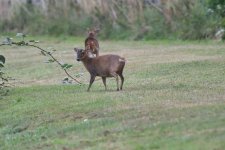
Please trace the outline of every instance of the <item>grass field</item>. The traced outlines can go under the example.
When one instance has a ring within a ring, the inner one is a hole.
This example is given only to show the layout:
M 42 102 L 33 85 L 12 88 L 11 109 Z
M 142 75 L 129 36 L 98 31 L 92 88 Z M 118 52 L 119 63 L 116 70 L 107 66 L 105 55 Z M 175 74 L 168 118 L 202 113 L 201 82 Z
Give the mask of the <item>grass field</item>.
M 33 48 L 21 47 L 0 47 L 2 53 L 7 59 L 6 70 L 8 74 L 16 79 L 9 95 L 0 100 L 0 150 L 15 149 L 19 150 L 32 149 L 57 149 L 61 150 L 84 149 L 140 150 L 144 149 L 189 150 L 224 150 L 225 144 L 225 44 L 212 41 L 197 42 L 165 41 L 134 42 L 130 41 L 100 41 L 100 54 L 114 53 L 125 57 L 127 61 L 124 72 L 125 80 L 123 91 L 117 92 L 115 79 L 107 79 L 108 91 L 104 91 L 104 87 L 101 80 L 94 82 L 90 92 L 86 92 L 89 75 L 82 64 L 75 61 L 73 47 L 83 47 L 83 40 L 70 38 L 66 39 L 56 39 L 44 37 L 42 42 L 38 45 L 44 48 L 53 47 L 59 50 L 54 54 L 60 60 L 74 65 L 70 72 L 71 74 L 84 73 L 80 80 L 86 84 L 80 86 L 76 84 L 64 85 L 60 82 L 65 75 L 56 64 L 49 64 L 43 63 L 46 58 L 41 55 L 39 51 Z

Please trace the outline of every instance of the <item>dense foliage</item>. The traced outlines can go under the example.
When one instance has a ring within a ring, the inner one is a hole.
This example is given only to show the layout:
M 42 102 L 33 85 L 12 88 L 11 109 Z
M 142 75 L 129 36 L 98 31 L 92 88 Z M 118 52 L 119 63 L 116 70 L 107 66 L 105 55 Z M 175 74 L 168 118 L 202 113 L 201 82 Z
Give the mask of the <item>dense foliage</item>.
M 100 35 L 102 39 L 128 39 L 135 40 L 162 39 L 166 38 L 175 39 L 200 39 L 213 38 L 216 32 L 222 27 L 221 22 L 221 14 L 224 14 L 224 2 L 220 0 L 213 0 L 209 1 L 205 0 L 179 0 L 163 1 L 159 4 L 154 4 L 148 0 L 139 1 L 135 0 L 125 0 L 109 1 L 100 3 L 100 2 L 96 0 L 90 1 L 86 0 L 80 1 L 74 1 L 70 0 L 66 1 L 60 1 L 53 0 L 49 1 L 45 1 L 45 5 L 41 7 L 35 4 L 29 3 L 15 7 L 11 17 L 0 22 L 0 30 L 4 32 L 21 32 L 37 34 L 60 35 L 85 36 L 86 30 L 89 27 L 97 26 L 101 28 Z M 209 8 L 217 10 L 216 12 L 211 12 Z
M 1 96 L 6 94 L 8 91 L 6 87 L 7 87 L 6 82 L 7 84 L 8 79 L 9 78 L 5 77 L 5 74 L 3 70 L 6 58 L 5 60 L 5 57 L 2 55 L 0 55 L 0 99 L 1 97 Z
M 217 12 L 215 13 L 219 13 L 221 16 L 225 17 L 225 1 L 223 0 L 209 0 L 208 5 L 209 3 L 209 7 L 215 11 Z
M 220 16 L 221 18 L 218 23 L 219 23 L 219 27 L 220 27 L 222 32 L 224 33 L 225 31 L 224 28 L 225 30 L 225 1 L 223 0 L 209 0 L 208 2 L 209 8 L 212 12 Z M 223 37 L 221 38 L 225 39 L 225 35 L 223 33 Z

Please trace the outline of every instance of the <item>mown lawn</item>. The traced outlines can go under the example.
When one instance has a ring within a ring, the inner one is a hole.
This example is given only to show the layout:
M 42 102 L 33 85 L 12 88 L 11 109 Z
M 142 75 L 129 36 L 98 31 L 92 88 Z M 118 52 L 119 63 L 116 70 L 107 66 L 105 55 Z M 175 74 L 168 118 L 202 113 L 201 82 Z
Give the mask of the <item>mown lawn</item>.
M 89 76 L 82 64 L 75 61 L 73 47 L 83 47 L 83 41 L 79 39 L 49 39 L 45 38 L 39 45 L 44 48 L 53 47 L 58 50 L 55 54 L 59 60 L 73 64 L 75 66 L 70 70 L 70 74 L 85 73 L 80 80 L 86 84 L 80 86 L 76 84 L 64 85 L 60 82 L 66 75 L 54 64 L 43 64 L 46 58 L 39 54 L 38 50 L 25 47 L 0 47 L 2 53 L 7 57 L 6 72 L 17 80 L 13 81 L 15 85 L 10 91 L 9 95 L 0 100 L 0 150 L 10 149 L 61 149 L 65 150 L 76 149 L 121 149 L 126 150 L 130 149 L 139 150 L 145 149 L 188 150 L 223 150 L 225 145 L 225 48 L 223 43 L 210 41 L 205 42 L 159 41 L 140 42 L 124 41 L 100 41 L 100 54 L 114 53 L 124 56 L 127 60 L 124 72 L 125 78 L 124 90 L 117 93 L 115 79 L 108 79 L 107 83 L 109 90 L 105 92 L 102 82 L 98 79 L 93 85 L 90 92 L 86 92 Z

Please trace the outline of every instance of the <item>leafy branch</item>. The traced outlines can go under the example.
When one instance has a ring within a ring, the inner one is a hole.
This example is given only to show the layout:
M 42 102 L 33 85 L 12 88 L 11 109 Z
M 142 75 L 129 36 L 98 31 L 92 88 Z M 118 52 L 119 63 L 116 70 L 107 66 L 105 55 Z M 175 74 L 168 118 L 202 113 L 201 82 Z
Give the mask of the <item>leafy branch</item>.
M 2 95 L 6 95 L 8 92 L 8 88 L 7 90 L 8 84 L 7 85 L 9 78 L 4 76 L 5 73 L 4 73 L 2 69 L 4 68 L 5 61 L 5 57 L 2 55 L 0 55 L 0 99 Z
M 39 41 L 31 40 L 28 42 L 27 42 L 23 39 L 27 36 L 25 34 L 21 33 L 17 33 L 16 37 L 17 36 L 22 37 L 22 41 L 16 42 L 12 41 L 12 38 L 9 38 L 7 37 L 0 46 L 7 45 L 12 46 L 10 45 L 24 46 L 33 47 L 39 49 L 42 55 L 46 56 L 50 56 L 48 57 L 52 58 L 48 60 L 48 63 L 51 63 L 56 62 L 69 78 L 70 78 L 76 82 L 80 84 L 82 84 L 78 79 L 69 74 L 67 70 L 73 66 L 69 64 L 63 64 L 58 61 L 53 55 L 53 52 L 57 50 L 52 50 L 54 51 L 50 52 L 36 45 L 33 44 L 38 43 L 39 43 Z
M 0 55 L 0 76 L 1 82 L 0 83 L 0 87 L 3 87 L 5 85 L 5 81 L 9 81 L 8 80 L 5 76 L 4 78 L 4 72 L 2 70 L 3 66 L 4 68 L 5 61 L 5 57 L 2 55 Z

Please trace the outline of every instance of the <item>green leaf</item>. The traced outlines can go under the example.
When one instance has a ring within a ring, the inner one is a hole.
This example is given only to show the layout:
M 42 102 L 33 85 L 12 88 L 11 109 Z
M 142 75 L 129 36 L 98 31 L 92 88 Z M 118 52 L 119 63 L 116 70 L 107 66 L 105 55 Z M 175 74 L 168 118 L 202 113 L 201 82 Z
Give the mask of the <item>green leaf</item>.
M 61 67 L 64 69 L 68 69 L 72 67 L 72 65 L 68 64 L 63 64 Z
M 43 62 L 46 63 L 51 63 L 55 62 L 55 60 L 51 59 L 48 60 Z
M 66 68 L 68 69 L 72 67 L 74 65 L 70 65 L 68 64 Z
M 5 62 L 5 57 L 2 55 L 0 55 L 0 63 L 1 61 L 3 65 Z
M 0 62 L 0 68 L 4 67 L 3 63 Z
M 17 43 L 17 45 L 22 46 L 26 44 L 25 41 L 21 41 Z
M 60 66 L 64 69 L 66 69 L 66 66 L 69 64 L 64 64 Z
M 41 51 L 41 54 L 45 56 L 46 56 L 46 53 L 43 51 Z
M 49 63 L 55 62 L 55 60 L 51 59 L 47 60 L 49 61 Z

